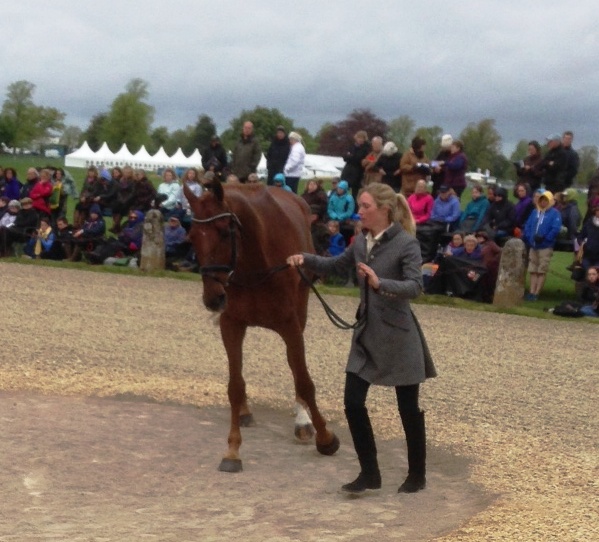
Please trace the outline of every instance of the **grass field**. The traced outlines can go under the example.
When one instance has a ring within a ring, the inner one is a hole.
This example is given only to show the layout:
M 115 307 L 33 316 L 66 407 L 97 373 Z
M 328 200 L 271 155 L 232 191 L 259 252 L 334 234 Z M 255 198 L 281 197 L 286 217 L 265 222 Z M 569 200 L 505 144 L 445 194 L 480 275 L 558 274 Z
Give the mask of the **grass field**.
M 510 310 L 500 311 L 533 316 L 552 317 L 543 310 L 554 306 L 564 300 L 575 299 L 574 284 L 566 267 L 572 263 L 573 254 L 562 252 L 556 252 L 553 257 L 545 286 L 538 302 L 523 302 L 521 306 Z M 4 167 L 14 167 L 18 173 L 18 177 L 22 182 L 25 178 L 26 170 L 30 167 L 43 167 L 49 165 L 56 167 L 63 167 L 64 160 L 32 156 L 22 156 L 0 155 L 0 164 Z M 427 295 L 420 298 L 419 303 L 428 303 L 465 308 L 476 310 L 498 310 L 491 306 L 455 298 Z M 74 266 L 96 272 L 103 272 L 133 274 L 140 272 L 132 269 L 107 266 L 93 266 L 83 263 L 41 262 L 27 262 L 32 265 L 46 265 L 70 267 Z M 323 292 L 347 295 L 357 295 L 357 290 L 340 286 L 325 285 L 320 287 Z M 183 280 L 199 280 L 198 275 L 165 271 L 156 274 L 156 276 L 168 276 Z M 73 175 L 79 188 L 82 186 L 86 169 L 70 168 L 69 172 Z M 583 213 L 586 208 L 586 199 L 584 194 L 578 194 L 579 206 Z M 72 217 L 75 202 L 70 199 L 68 206 L 68 216 Z M 160 177 L 154 174 L 149 174 L 150 180 L 157 186 L 160 181 Z M 469 192 L 466 192 L 462 206 L 467 205 Z M 107 216 L 107 226 L 111 226 L 111 219 Z M 330 183 L 325 181 L 325 186 L 330 187 Z M 300 183 L 301 192 L 305 183 Z M 12 258 L 4 261 L 17 261 Z

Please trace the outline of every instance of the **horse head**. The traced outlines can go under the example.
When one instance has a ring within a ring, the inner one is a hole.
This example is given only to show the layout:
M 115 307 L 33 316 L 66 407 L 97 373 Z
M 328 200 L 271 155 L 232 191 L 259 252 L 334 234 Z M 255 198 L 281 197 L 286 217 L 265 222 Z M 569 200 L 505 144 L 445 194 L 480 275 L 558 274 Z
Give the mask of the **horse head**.
M 214 312 L 221 312 L 225 310 L 227 299 L 226 289 L 230 277 L 235 269 L 237 258 L 238 231 L 240 226 L 237 216 L 231 212 L 225 200 L 223 187 L 219 181 L 214 181 L 210 184 L 206 185 L 203 194 L 199 197 L 195 196 L 184 183 L 183 190 L 193 213 L 193 217 L 189 237 L 195 251 L 203 281 L 203 302 L 207 309 Z

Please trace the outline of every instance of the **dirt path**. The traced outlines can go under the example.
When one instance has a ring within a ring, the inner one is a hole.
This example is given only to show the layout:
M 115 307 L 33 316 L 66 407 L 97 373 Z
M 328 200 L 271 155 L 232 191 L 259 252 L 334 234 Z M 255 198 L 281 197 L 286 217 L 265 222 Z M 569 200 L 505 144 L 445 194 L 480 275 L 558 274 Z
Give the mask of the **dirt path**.
M 405 472 L 405 452 L 391 390 L 375 388 L 368 402 L 380 444 L 384 486 L 380 494 L 352 501 L 337 494 L 339 484 L 349 479 L 358 469 L 342 419 L 341 389 L 349 336 L 332 328 L 314 301 L 306 336 L 308 357 L 322 408 L 343 441 L 337 457 L 322 458 L 310 447 L 293 444 L 290 411 L 292 392 L 281 341 L 268 331 L 251 330 L 246 341 L 246 375 L 250 397 L 257 405 L 258 427 L 244 431 L 244 473 L 228 476 L 215 470 L 226 442 L 226 361 L 217 330 L 200 304 L 200 284 L 163 279 L 152 279 L 0 263 L 0 283 L 5 294 L 4 354 L 0 366 L 0 481 L 4 491 L 0 511 L 0 540 L 340 540 L 422 540 L 440 536 L 445 540 L 591 540 L 599 538 L 597 388 L 597 327 L 577 321 L 547 321 L 422 306 L 416 307 L 438 365 L 440 377 L 422 387 L 430 438 L 429 488 L 416 496 L 398 496 L 395 490 Z M 145 396 L 157 401 L 193 405 L 199 408 L 99 399 L 120 394 Z M 332 304 L 351 319 L 356 300 L 334 297 Z

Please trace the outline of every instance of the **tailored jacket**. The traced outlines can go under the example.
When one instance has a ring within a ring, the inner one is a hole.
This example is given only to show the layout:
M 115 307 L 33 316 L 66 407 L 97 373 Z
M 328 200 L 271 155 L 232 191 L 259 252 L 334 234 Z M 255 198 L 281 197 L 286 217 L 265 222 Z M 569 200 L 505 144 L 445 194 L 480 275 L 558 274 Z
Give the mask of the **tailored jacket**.
M 358 234 L 352 244 L 338 257 L 324 257 L 303 253 L 305 267 L 317 273 L 329 274 L 335 272 L 342 275 L 356 266 L 358 262 L 364 262 L 374 270 L 380 279 L 380 288 L 376 291 L 368 286 L 368 295 L 364 278 L 359 278 L 360 296 L 359 316 L 366 314 L 366 322 L 354 330 L 346 372 L 354 373 L 371 384 L 394 386 L 421 384 L 426 378 L 436 377 L 436 372 L 429 349 L 417 319 L 411 310 L 409 300 L 418 296 L 422 290 L 421 253 L 418 241 L 398 224 L 393 224 L 374 245 L 371 252 L 367 254 L 366 239 L 363 233 Z

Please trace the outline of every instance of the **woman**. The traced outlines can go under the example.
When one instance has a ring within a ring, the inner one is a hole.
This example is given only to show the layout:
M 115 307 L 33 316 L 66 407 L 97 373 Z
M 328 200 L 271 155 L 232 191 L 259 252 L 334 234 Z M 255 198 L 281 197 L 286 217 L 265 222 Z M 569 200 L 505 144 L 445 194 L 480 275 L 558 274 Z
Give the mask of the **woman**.
M 540 166 L 542 160 L 541 147 L 537 141 L 533 140 L 528 143 L 528 153 L 524 160 L 516 163 L 516 170 L 519 183 L 525 183 L 531 187 L 531 191 L 535 191 L 540 187 L 542 179 L 542 170 Z
M 458 225 L 459 229 L 467 233 L 471 233 L 477 231 L 482 225 L 490 204 L 488 199 L 483 194 L 483 187 L 479 184 L 472 185 L 471 194 L 471 199 L 462 213 Z
M 166 168 L 163 173 L 163 182 L 158 186 L 157 193 L 157 198 L 159 202 L 159 209 L 163 214 L 166 217 L 170 216 L 180 204 L 181 196 L 181 187 L 177 181 L 175 171 L 171 168 Z
M 590 267 L 599 265 L 599 198 L 596 198 L 590 205 L 592 214 L 585 222 L 577 239 L 579 244 L 584 243 L 582 265 L 585 270 L 588 270 Z
M 303 193 L 301 196 L 306 202 L 313 212 L 315 209 L 320 220 L 325 216 L 328 204 L 328 198 L 326 193 L 322 187 L 319 181 L 315 179 L 309 180 Z
M 586 281 L 582 289 L 580 296 L 583 304 L 580 308 L 580 312 L 585 316 L 594 317 L 599 317 L 599 267 L 591 267 L 587 270 Z
M 352 197 L 355 199 L 362 184 L 364 169 L 362 163 L 369 153 L 370 149 L 367 132 L 363 130 L 358 130 L 354 136 L 354 143 L 351 148 L 347 151 L 343 159 L 346 163 L 341 174 L 342 179 L 346 180 L 351 190 Z
M 535 207 L 532 198 L 532 192 L 529 185 L 527 183 L 519 182 L 514 188 L 513 194 L 517 201 L 514 207 L 514 226 L 519 229 L 521 234 L 528 218 Z M 516 235 L 519 237 L 522 235 Z
M 128 214 L 133 202 L 135 185 L 134 184 L 134 176 L 133 169 L 129 166 L 125 166 L 120 173 L 116 190 L 115 198 L 112 207 L 112 214 L 113 226 L 108 231 L 118 234 L 121 230 L 121 224 L 122 218 Z
M 407 198 L 408 204 L 415 220 L 416 224 L 421 224 L 426 223 L 430 219 L 434 203 L 434 199 L 431 194 L 428 193 L 426 180 L 421 179 L 416 182 L 414 193 Z
M 381 175 L 381 182 L 391 186 L 395 192 L 400 192 L 402 185 L 402 180 L 400 166 L 402 156 L 394 142 L 388 141 L 383 147 L 382 152 L 374 166 L 373 169 L 378 170 Z
M 346 416 L 361 468 L 359 475 L 354 481 L 342 486 L 343 491 L 357 493 L 382 487 L 374 436 L 366 406 L 366 399 L 370 385 L 375 384 L 395 387 L 400 415 L 407 441 L 409 473 L 398 492 L 417 492 L 426 486 L 426 450 L 424 414 L 418 406 L 419 385 L 427 378 L 437 376 L 425 339 L 419 325 L 410 308 L 409 300 L 418 296 L 422 290 L 422 281 L 420 247 L 414 235 L 415 225 L 405 198 L 386 185 L 375 183 L 363 188 L 358 199 L 360 220 L 366 233 L 360 232 L 342 255 L 329 258 L 304 253 L 290 256 L 287 261 L 290 266 L 304 266 L 315 272 L 325 274 L 336 273 L 344 277 L 355 267 L 357 272 L 361 298 L 359 314 L 366 322 L 355 329 L 346 370 L 344 402 Z
M 131 208 L 140 210 L 144 213 L 151 209 L 156 197 L 156 190 L 152 184 L 148 179 L 144 170 L 142 169 L 136 169 L 134 175 L 134 180 L 133 199 L 131 204 Z
M 22 183 L 18 180 L 16 170 L 11 167 L 7 167 L 4 171 L 5 183 L 3 195 L 7 197 L 11 200 L 19 200 L 22 186 Z
M 459 199 L 466 187 L 466 180 L 465 176 L 468 165 L 467 157 L 463 151 L 464 146 L 462 141 L 458 140 L 454 140 L 450 147 L 451 154 L 447 160 L 443 162 L 439 162 L 439 166 L 443 166 L 445 173 L 444 184 L 453 189 Z

